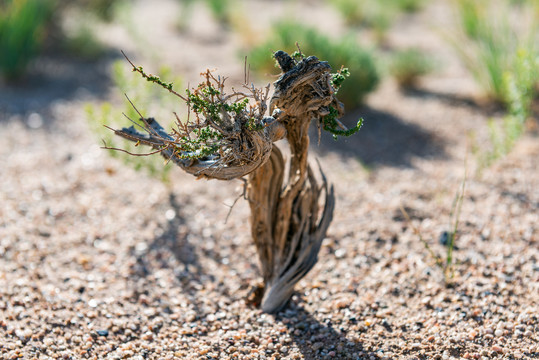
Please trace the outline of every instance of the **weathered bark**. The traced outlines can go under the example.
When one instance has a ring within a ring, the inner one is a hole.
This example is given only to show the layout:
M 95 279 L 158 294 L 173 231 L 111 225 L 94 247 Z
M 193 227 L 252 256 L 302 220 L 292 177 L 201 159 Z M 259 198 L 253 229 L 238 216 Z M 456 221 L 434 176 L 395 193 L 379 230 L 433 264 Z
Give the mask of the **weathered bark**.
M 308 129 L 312 119 L 318 119 L 325 114 L 329 105 L 336 102 L 330 82 L 330 68 L 328 64 L 312 57 L 305 59 L 295 66 L 291 66 L 285 54 L 281 53 L 277 60 L 284 59 L 284 63 L 278 62 L 287 70 L 275 84 L 276 89 L 270 105 L 270 110 L 278 109 L 283 113 L 276 119 L 284 124 L 287 132 L 287 139 L 291 150 L 288 177 L 284 182 L 285 164 L 281 152 L 274 146 L 269 160 L 249 175 L 247 194 L 251 208 L 252 235 L 259 255 L 265 287 L 261 305 L 264 312 L 275 313 L 284 307 L 292 295 L 295 284 L 314 266 L 323 238 L 332 219 L 335 201 L 333 187 L 328 188 L 327 182 L 322 172 L 322 186 L 318 185 L 312 170 L 307 161 L 309 141 Z M 319 211 L 321 196 L 324 201 L 323 210 Z
M 275 145 L 269 160 L 263 165 L 249 175 L 248 188 L 248 197 L 251 208 L 251 217 L 252 235 L 259 255 L 265 287 L 261 305 L 263 312 L 275 313 L 284 307 L 292 295 L 295 284 L 315 265 L 322 240 L 332 219 L 334 207 L 334 196 L 333 187 L 328 188 L 325 177 L 320 188 L 309 165 L 299 170 L 299 176 L 290 176 L 287 183 L 283 188 L 285 164 L 280 151 Z M 319 214 L 319 201 L 323 190 L 325 203 L 321 214 Z M 307 175 L 304 179 L 302 171 Z

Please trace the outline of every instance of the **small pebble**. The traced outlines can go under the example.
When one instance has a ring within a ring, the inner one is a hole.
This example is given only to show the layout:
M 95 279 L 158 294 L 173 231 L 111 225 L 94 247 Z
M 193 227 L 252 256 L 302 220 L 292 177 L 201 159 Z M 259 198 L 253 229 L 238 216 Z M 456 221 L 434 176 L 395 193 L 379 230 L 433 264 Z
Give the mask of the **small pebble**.
M 347 250 L 343 248 L 342 248 L 335 250 L 335 254 L 336 258 L 340 259 L 344 257 L 346 254 Z
M 100 336 L 108 337 L 107 336 L 109 335 L 109 331 L 105 329 L 106 330 L 97 330 L 96 333 Z
M 148 340 L 153 340 L 154 334 L 151 332 L 147 332 L 142 335 L 142 339 L 145 340 L 150 341 Z

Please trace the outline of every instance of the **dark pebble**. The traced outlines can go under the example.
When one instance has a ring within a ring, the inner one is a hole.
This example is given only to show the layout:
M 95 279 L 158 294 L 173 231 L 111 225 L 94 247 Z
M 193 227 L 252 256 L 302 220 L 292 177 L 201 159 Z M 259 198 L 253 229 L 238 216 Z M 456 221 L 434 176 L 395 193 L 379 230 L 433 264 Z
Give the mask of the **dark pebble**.
M 107 337 L 109 335 L 109 331 L 107 330 L 98 330 L 96 331 L 99 336 L 102 336 Z
M 447 246 L 449 243 L 450 233 L 447 231 L 443 231 L 440 235 L 439 239 L 439 243 L 442 245 Z

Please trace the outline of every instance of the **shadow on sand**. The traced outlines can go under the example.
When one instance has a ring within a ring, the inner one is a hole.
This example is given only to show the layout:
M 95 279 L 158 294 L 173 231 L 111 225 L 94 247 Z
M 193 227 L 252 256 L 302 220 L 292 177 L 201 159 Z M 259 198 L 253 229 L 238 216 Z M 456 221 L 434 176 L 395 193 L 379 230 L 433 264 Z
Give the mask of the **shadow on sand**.
M 173 254 L 175 258 L 181 265 L 176 275 L 179 283 L 192 299 L 193 309 L 199 318 L 204 318 L 207 314 L 197 297 L 198 290 L 193 287 L 193 283 L 202 284 L 207 281 L 214 281 L 212 274 L 204 274 L 202 267 L 196 254 L 195 247 L 189 243 L 187 235 L 181 231 L 185 224 L 185 220 L 181 215 L 181 204 L 172 191 L 169 195 L 168 207 L 176 213 L 175 217 L 169 221 L 161 234 L 153 239 L 144 251 L 133 251 L 132 255 L 136 260 L 132 282 L 133 295 L 135 301 L 148 290 L 144 283 L 148 277 L 151 283 L 151 276 L 158 268 L 171 268 L 170 260 L 167 261 L 165 254 Z M 349 339 L 344 329 L 336 330 L 329 318 L 324 321 L 320 321 L 311 313 L 305 309 L 300 294 L 296 293 L 283 311 L 275 316 L 275 320 L 285 325 L 294 344 L 300 351 L 303 359 L 309 360 L 324 359 L 368 359 L 372 356 L 377 354 L 364 348 L 362 344 Z M 243 298 L 235 298 L 230 293 L 231 301 L 244 301 Z
M 203 273 L 196 251 L 195 247 L 189 242 L 187 234 L 182 230 L 185 221 L 181 214 L 182 210 L 181 205 L 174 193 L 170 191 L 168 204 L 169 210 L 174 212 L 174 217 L 166 223 L 165 227 L 161 229 L 160 234 L 151 241 L 146 248 L 141 251 L 133 250 L 132 255 L 136 260 L 135 278 L 143 278 L 149 275 L 158 268 L 170 268 L 171 264 L 169 259 L 168 254 L 172 254 L 177 262 L 182 265 L 177 268 L 176 276 L 181 283 L 187 283 L 191 280 L 195 280 L 199 281 Z
M 369 359 L 373 354 L 377 359 L 377 354 L 371 351 L 364 349 L 361 343 L 352 341 L 346 337 L 346 333 L 343 329 L 339 330 L 335 329 L 329 318 L 322 322 L 317 319 L 301 305 L 301 300 L 298 301 L 299 296 L 297 295 L 289 303 L 284 311 L 276 315 L 275 319 L 287 327 L 290 336 L 303 355 L 303 359 L 309 360 L 322 359 Z
M 319 146 L 317 146 L 318 135 L 315 127 L 311 127 L 312 149 L 320 155 L 328 152 L 335 152 L 346 158 L 352 158 L 357 159 L 367 166 L 388 165 L 402 167 L 410 167 L 412 158 L 417 157 L 431 157 L 442 158 L 446 156 L 444 149 L 444 141 L 433 134 L 414 124 L 406 123 L 391 114 L 366 107 L 348 113 L 342 120 L 346 126 L 353 127 L 360 117 L 364 118 L 364 125 L 358 134 L 347 138 L 341 137 L 336 142 L 328 132 L 322 132 Z
M 195 247 L 188 241 L 187 234 L 180 231 L 181 226 L 185 225 L 185 221 L 181 214 L 182 212 L 181 205 L 176 196 L 173 192 L 170 192 L 168 205 L 175 214 L 174 218 L 168 221 L 167 226 L 163 229 L 163 233 L 155 238 L 150 246 L 150 249 L 165 251 L 173 254 L 177 261 L 183 264 L 186 267 L 184 271 L 200 275 L 203 272 L 197 256 Z

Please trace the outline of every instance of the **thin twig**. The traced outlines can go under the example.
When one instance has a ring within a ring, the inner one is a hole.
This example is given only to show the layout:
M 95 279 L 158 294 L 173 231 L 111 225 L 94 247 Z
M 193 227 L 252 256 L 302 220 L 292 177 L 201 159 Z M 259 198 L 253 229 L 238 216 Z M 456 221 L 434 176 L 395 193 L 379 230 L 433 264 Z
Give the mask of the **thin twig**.
M 238 201 L 242 198 L 245 198 L 243 199 L 247 200 L 247 189 L 248 183 L 246 179 L 244 178 L 240 178 L 238 179 L 244 182 L 243 187 L 243 191 L 234 201 L 232 205 L 229 205 L 231 206 L 225 204 L 229 209 L 225 220 L 225 224 L 226 224 L 231 214 L 234 207 Z
M 118 151 L 126 153 L 133 156 L 148 156 L 162 152 L 168 148 L 168 146 L 162 149 L 159 149 L 155 151 L 148 153 L 141 153 L 143 154 L 133 153 L 128 151 L 124 149 L 112 147 L 104 146 L 100 148 L 104 149 Z
M 189 100 L 183 96 L 175 91 L 173 89 L 166 86 L 162 83 L 157 82 L 153 80 L 140 68 L 135 66 L 133 62 L 129 59 L 122 49 L 121 52 L 125 58 L 131 65 L 133 67 L 133 71 L 139 72 L 138 73 L 142 76 L 149 81 L 156 83 L 162 87 L 183 100 L 187 102 Z

